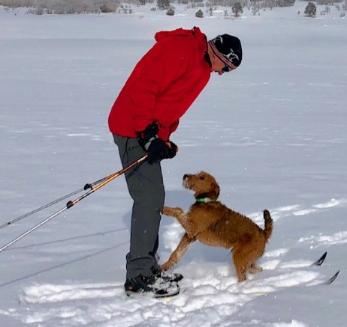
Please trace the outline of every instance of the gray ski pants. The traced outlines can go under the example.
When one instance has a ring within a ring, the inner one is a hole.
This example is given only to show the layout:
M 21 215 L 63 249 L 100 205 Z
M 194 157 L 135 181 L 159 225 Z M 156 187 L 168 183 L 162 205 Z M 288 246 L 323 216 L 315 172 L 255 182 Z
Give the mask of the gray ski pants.
M 127 261 L 126 269 L 127 269 L 126 279 L 133 278 L 139 275 L 150 276 L 153 274 L 153 269 L 158 270 L 159 268 L 156 258 L 156 254 L 158 247 L 158 236 L 161 217 L 161 211 L 164 205 L 165 195 L 162 172 L 160 162 L 149 164 L 146 160 L 144 163 L 136 167 L 125 175 L 129 193 L 133 200 L 131 223 L 130 250 L 126 257 Z M 118 148 L 121 161 L 124 168 L 142 156 L 146 153 L 139 144 L 137 138 L 131 138 L 123 137 L 113 134 L 114 140 Z

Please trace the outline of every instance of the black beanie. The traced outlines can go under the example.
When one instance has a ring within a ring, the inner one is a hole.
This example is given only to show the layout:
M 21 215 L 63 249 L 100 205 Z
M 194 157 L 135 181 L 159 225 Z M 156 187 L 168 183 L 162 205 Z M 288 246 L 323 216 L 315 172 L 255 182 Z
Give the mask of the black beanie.
M 231 64 L 236 67 L 238 67 L 242 60 L 242 49 L 240 40 L 236 37 L 228 34 L 219 35 L 219 36 L 209 41 L 210 46 L 211 45 L 212 49 L 215 53 L 221 60 L 227 64 Z

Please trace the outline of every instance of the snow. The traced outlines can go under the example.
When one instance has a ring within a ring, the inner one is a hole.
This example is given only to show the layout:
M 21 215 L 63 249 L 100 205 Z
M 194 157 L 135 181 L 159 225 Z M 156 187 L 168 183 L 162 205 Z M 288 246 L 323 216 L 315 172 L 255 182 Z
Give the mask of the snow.
M 125 257 L 129 244 L 129 227 L 131 204 L 123 178 L 118 179 L 0 254 L 0 326 L 207 326 L 344 326 L 346 301 L 346 263 L 347 229 L 345 221 L 347 203 L 346 168 L 346 133 L 347 47 L 346 20 L 334 15 L 319 16 L 314 20 L 297 14 L 307 3 L 299 2 L 292 8 L 278 8 L 255 17 L 246 12 L 241 19 L 225 19 L 221 16 L 203 19 L 193 17 L 193 10 L 179 11 L 179 15 L 171 17 L 139 7 L 133 15 L 109 15 L 33 16 L 19 10 L 17 15 L 0 9 L 0 140 L 1 224 L 121 168 L 117 151 L 107 127 L 108 110 L 135 63 L 153 43 L 153 34 L 159 30 L 198 25 L 210 37 L 226 32 L 240 36 L 244 50 L 244 61 L 238 70 L 222 76 L 214 75 L 207 87 L 183 119 L 173 139 L 179 146 L 179 154 L 175 159 L 162 162 L 167 194 L 166 204 L 187 209 L 193 201 L 192 194 L 182 188 L 182 174 L 205 170 L 215 175 L 221 186 L 221 201 L 234 209 L 245 213 L 262 226 L 262 209 L 269 209 L 274 219 L 274 232 L 260 263 L 264 270 L 238 285 L 228 251 L 194 243 L 174 270 L 184 273 L 181 295 L 170 299 L 127 298 L 124 293 Z M 164 261 L 177 244 L 184 230 L 172 218 L 162 217 L 159 255 Z M 0 230 L 2 246 L 62 207 L 63 203 L 41 213 Z M 340 269 L 340 275 L 332 286 L 318 285 Z M 310 265 L 327 250 L 329 255 L 321 268 Z

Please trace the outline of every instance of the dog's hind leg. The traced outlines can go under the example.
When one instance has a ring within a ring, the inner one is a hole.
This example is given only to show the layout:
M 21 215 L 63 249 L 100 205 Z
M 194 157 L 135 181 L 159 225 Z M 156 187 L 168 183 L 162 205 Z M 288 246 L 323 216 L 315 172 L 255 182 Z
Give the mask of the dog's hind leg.
M 238 280 L 238 282 L 241 282 L 246 280 L 246 275 L 247 267 L 245 261 L 243 260 L 242 253 L 240 250 L 234 250 L 233 255 L 233 260 L 235 267 Z
M 181 258 L 183 256 L 187 249 L 189 245 L 195 239 L 190 238 L 187 233 L 185 233 L 182 238 L 176 249 L 174 251 L 170 256 L 169 259 L 160 267 L 164 270 L 167 270 L 174 266 Z
M 233 259 L 235 266 L 238 279 L 239 282 L 245 281 L 247 278 L 246 274 L 248 271 L 254 273 L 260 271 L 258 267 L 255 264 L 255 262 L 259 256 L 257 253 L 256 248 L 257 243 L 253 241 L 248 242 L 239 244 L 234 248 L 233 255 Z
M 254 263 L 253 262 L 248 270 L 249 273 L 253 274 L 263 271 L 263 268 L 262 268 L 258 266 Z

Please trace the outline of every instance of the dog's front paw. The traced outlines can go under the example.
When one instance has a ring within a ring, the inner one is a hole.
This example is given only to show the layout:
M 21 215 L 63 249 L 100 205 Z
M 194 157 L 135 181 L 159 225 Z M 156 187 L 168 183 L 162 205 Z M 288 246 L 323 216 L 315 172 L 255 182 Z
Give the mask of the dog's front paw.
M 165 215 L 170 216 L 172 211 L 172 208 L 168 207 L 164 207 L 161 212 L 161 213 Z
M 163 214 L 169 216 L 176 216 L 181 214 L 184 213 L 182 209 L 180 208 L 176 208 L 164 207 L 162 211 Z
M 160 268 L 164 271 L 166 271 L 170 269 L 173 265 L 174 264 L 171 264 L 169 260 L 168 261 L 163 264 L 162 264 Z

